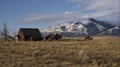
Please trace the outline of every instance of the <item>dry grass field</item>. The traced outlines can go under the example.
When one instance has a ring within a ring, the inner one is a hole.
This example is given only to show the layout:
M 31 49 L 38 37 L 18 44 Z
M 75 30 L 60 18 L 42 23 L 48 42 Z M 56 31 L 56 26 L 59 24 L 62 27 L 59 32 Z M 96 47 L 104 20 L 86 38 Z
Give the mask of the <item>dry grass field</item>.
M 27 42 L 21 41 L 0 41 L 0 67 L 120 67 L 120 38 L 116 37 L 94 37 L 94 39 L 90 41 L 89 40 L 84 41 L 80 38 L 65 38 L 59 41 L 51 41 L 53 42 L 45 41 L 37 41 L 33 42 L 31 41 Z

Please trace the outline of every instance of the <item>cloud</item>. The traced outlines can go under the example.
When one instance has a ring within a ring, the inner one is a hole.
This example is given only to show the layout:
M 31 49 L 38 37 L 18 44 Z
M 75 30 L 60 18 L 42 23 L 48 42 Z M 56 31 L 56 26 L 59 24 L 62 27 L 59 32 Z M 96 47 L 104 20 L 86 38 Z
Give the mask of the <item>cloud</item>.
M 99 18 L 110 17 L 120 15 L 119 9 L 115 9 L 117 10 L 111 10 L 101 11 L 97 11 L 91 14 L 88 15 L 92 15 L 89 17 Z
M 119 18 L 120 16 L 120 7 L 119 3 L 120 4 L 119 0 L 67 0 L 67 3 L 76 3 L 77 8 L 81 10 L 77 11 L 73 11 L 75 10 L 71 11 L 65 11 L 60 13 L 46 14 L 35 14 L 37 13 L 29 14 L 27 15 L 26 18 L 25 17 L 23 21 L 26 22 L 71 22 L 73 21 L 82 19 L 91 17 L 92 18 L 103 18 L 103 19 L 105 18 L 109 18 L 111 21 L 111 18 Z M 82 7 L 84 4 L 84 8 Z
M 108 10 L 119 9 L 119 0 L 92 0 L 95 2 L 90 3 L 86 6 L 87 7 L 85 8 L 91 10 L 89 9 L 93 10 L 91 9 L 98 10 Z
M 94 17 L 92 16 L 97 17 L 106 17 L 110 16 L 108 17 L 116 16 L 120 15 L 120 0 L 68 0 L 69 3 L 76 3 L 77 7 L 80 8 L 82 7 L 79 5 L 83 5 L 86 7 L 80 11 L 85 11 L 88 13 L 85 13 L 90 15 L 88 16 L 90 16 Z M 89 12 L 93 11 L 92 12 L 92 13 Z
M 66 11 L 61 13 L 57 13 L 53 14 L 55 13 L 51 14 L 30 14 L 22 21 L 25 22 L 67 22 L 75 20 L 77 20 L 82 17 L 82 14 L 78 12 Z
M 108 10 L 115 9 L 119 9 L 120 5 L 120 1 L 118 0 L 68 0 L 68 2 L 72 3 L 76 3 L 78 6 L 79 4 L 79 6 L 84 4 L 85 5 L 85 9 L 90 10 L 106 10 L 110 9 Z

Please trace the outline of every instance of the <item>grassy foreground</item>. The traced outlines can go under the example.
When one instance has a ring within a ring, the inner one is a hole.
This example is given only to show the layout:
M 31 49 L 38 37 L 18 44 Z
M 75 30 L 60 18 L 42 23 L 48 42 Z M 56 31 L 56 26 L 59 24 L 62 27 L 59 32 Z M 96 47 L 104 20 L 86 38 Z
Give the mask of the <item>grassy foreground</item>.
M 6 41 L 8 42 L 2 41 L 0 41 L 0 67 L 120 67 L 120 38 L 116 37 L 96 37 L 91 41 L 83 41 L 82 39 L 78 38 L 62 39 L 61 41 L 45 42 L 46 41 L 29 42 L 11 41 Z

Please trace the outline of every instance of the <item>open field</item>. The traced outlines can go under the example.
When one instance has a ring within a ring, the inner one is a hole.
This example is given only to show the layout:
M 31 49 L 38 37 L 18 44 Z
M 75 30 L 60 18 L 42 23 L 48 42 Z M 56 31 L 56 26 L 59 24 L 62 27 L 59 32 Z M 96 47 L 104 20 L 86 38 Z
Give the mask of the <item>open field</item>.
M 116 37 L 95 37 L 93 40 L 89 41 L 83 41 L 82 39 L 78 38 L 69 38 L 63 39 L 60 41 L 55 41 L 51 42 L 41 41 L 32 42 L 32 41 L 27 42 L 15 41 L 0 41 L 0 67 L 120 67 L 120 38 Z

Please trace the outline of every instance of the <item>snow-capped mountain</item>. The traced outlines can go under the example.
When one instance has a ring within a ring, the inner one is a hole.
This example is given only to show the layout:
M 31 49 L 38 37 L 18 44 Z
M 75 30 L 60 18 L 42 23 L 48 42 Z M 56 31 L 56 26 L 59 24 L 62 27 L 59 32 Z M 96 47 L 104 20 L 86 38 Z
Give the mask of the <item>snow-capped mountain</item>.
M 105 22 L 96 20 L 97 19 L 89 18 L 88 20 L 88 24 L 86 25 L 84 25 L 87 29 L 88 34 L 90 35 L 94 35 L 106 30 L 111 28 L 115 26 L 112 26 L 112 25 Z
M 115 26 L 117 27 L 114 27 L 105 31 L 101 32 L 100 35 L 109 35 L 116 36 L 120 36 L 120 26 Z
M 72 23 L 68 23 L 60 24 L 54 27 L 47 29 L 46 29 L 41 32 L 49 33 L 53 33 L 51 32 L 58 33 L 62 33 L 64 37 L 65 36 L 76 36 L 87 35 L 87 31 L 86 33 L 87 30 L 84 26 L 84 25 L 79 22 L 74 23 L 73 21 Z
M 8 40 L 15 40 L 17 36 L 16 35 L 15 33 L 9 32 L 9 34 L 8 32 L 6 36 Z M 4 34 L 0 34 L 0 39 L 4 39 L 5 37 L 5 35 Z
M 65 36 L 77 36 L 92 35 L 96 35 L 100 33 L 108 30 L 112 28 L 115 29 L 113 28 L 114 26 L 105 22 L 96 20 L 97 19 L 89 18 L 85 21 L 89 21 L 88 22 L 87 24 L 83 24 L 84 22 L 84 20 L 81 24 L 81 22 L 72 22 L 68 23 L 60 24 L 54 27 L 51 27 L 47 29 L 43 30 L 40 31 L 45 35 L 52 33 L 62 33 L 64 37 Z M 119 31 L 118 33 L 120 33 Z
M 12 37 L 15 37 L 17 35 L 14 33 L 10 32 L 8 35 Z

